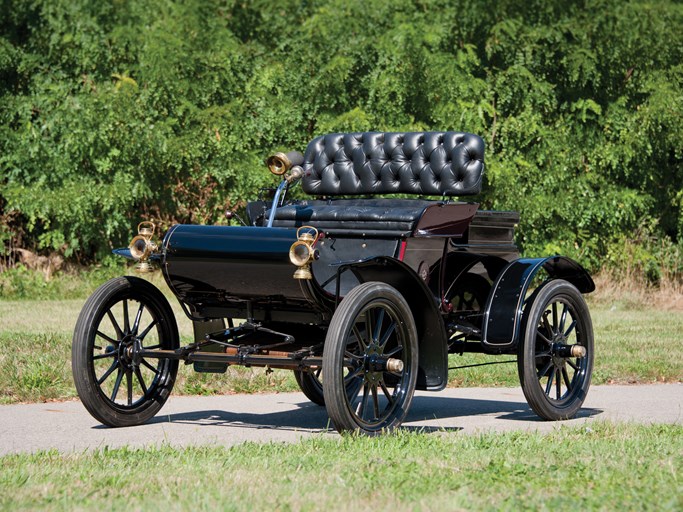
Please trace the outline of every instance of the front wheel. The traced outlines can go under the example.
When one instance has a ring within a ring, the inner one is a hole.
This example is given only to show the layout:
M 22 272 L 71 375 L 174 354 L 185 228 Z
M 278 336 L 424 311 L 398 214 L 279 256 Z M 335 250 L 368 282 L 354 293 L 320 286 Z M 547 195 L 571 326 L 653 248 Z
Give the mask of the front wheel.
M 540 286 L 530 298 L 524 314 L 523 341 L 519 344 L 518 361 L 518 373 L 523 392 L 531 408 L 542 418 L 548 420 L 559 420 L 572 418 L 578 412 L 586 397 L 590 385 L 594 354 L 594 342 L 592 324 L 587 305 L 578 289 L 567 281 L 557 279 L 548 282 Z
M 347 294 L 333 315 L 326 338 L 323 355 L 323 373 L 325 377 L 323 392 L 328 413 L 338 432 L 351 431 L 372 435 L 398 428 L 409 410 L 416 384 L 418 361 L 417 333 L 412 313 L 406 301 L 396 289 L 383 283 L 369 282 L 359 285 Z
M 94 418 L 106 425 L 114 427 L 131 426 L 143 423 L 155 415 L 166 401 L 173 387 L 178 369 L 178 361 L 166 359 L 147 359 L 135 357 L 135 348 L 173 350 L 179 347 L 179 339 L 176 321 L 168 302 L 158 289 L 146 281 L 135 277 L 122 277 L 110 280 L 97 289 L 87 301 L 79 316 L 73 337 L 72 352 L 72 368 L 75 385 L 82 403 Z

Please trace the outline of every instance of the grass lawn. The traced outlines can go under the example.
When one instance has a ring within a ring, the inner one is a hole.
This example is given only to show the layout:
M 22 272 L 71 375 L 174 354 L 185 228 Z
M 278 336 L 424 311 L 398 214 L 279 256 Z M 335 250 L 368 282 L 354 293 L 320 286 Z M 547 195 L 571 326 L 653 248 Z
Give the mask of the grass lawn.
M 560 428 L 549 434 L 513 433 L 464 436 L 456 434 L 400 432 L 378 438 L 342 436 L 337 439 L 312 438 L 297 444 L 249 443 L 230 448 L 214 447 L 99 450 L 93 453 L 63 454 L 52 452 L 0 457 L 0 510 L 46 509 L 51 510 L 91 509 L 112 510 L 432 510 L 680 510 L 683 506 L 683 427 L 670 425 L 639 426 L 596 422 L 589 427 Z
M 0 343 L 3 348 L 0 352 L 0 404 L 73 398 L 75 394 L 71 376 L 70 349 L 72 330 L 84 299 L 39 301 L 26 300 L 0 301 Z M 596 357 L 593 384 L 672 382 L 683 382 L 683 311 L 616 310 L 600 305 L 591 309 L 596 337 Z M 277 371 L 268 375 L 263 369 L 232 367 L 223 375 L 195 373 L 191 367 L 181 365 L 174 393 L 185 394 L 243 393 L 267 391 L 294 391 L 298 389 L 290 371 Z M 450 386 L 518 386 L 516 364 L 507 364 L 450 371 L 449 382 Z M 457 366 L 491 361 L 512 360 L 511 356 L 495 357 L 476 354 L 450 355 L 450 366 Z M 183 341 L 190 342 L 192 338 L 191 324 L 176 305 L 176 313 Z

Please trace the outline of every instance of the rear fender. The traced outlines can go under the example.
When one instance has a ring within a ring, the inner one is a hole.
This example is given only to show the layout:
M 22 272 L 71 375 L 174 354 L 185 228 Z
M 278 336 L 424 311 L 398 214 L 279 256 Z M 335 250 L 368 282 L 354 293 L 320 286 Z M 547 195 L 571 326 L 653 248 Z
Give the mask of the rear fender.
M 385 283 L 397 289 L 406 300 L 413 314 L 418 333 L 419 355 L 417 389 L 439 391 L 447 385 L 447 339 L 443 320 L 438 310 L 438 301 L 430 291 L 424 282 L 412 269 L 402 262 L 396 259 L 384 256 L 352 264 L 347 266 L 356 276 L 360 282 L 376 281 Z
M 519 340 L 522 318 L 527 292 L 535 275 L 542 269 L 546 271 L 551 279 L 563 279 L 575 285 L 580 292 L 589 293 L 595 290 L 595 285 L 589 273 L 578 263 L 568 258 L 560 256 L 553 256 L 545 258 L 530 258 L 518 259 L 508 264 L 498 276 L 490 292 L 484 313 L 482 328 L 482 344 L 488 352 L 509 352 L 515 349 Z

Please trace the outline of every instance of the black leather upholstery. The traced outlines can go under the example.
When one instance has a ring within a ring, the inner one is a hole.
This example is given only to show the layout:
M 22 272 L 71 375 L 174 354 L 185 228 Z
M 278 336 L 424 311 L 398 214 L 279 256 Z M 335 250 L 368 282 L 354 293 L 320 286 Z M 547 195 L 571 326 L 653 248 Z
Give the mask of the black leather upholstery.
M 296 227 L 310 224 L 321 230 L 338 232 L 348 230 L 368 230 L 394 235 L 404 235 L 412 232 L 417 222 L 426 208 L 431 205 L 436 204 L 432 201 L 407 199 L 338 199 L 336 200 L 320 200 L 302 201 L 277 208 L 274 226 L 279 227 Z M 265 219 L 270 214 L 269 209 L 265 214 Z
M 319 196 L 400 193 L 427 195 L 472 195 L 480 192 L 484 165 L 484 141 L 474 134 L 455 132 L 427 132 L 397 133 L 365 132 L 367 133 L 331 134 L 318 137 L 309 143 L 304 156 L 302 187 L 306 193 Z

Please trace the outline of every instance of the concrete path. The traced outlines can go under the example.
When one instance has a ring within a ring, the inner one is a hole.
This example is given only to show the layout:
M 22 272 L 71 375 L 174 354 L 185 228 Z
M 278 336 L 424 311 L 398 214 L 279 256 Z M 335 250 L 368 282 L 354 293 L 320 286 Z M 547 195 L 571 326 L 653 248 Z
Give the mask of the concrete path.
M 292 442 L 315 435 L 334 438 L 338 435 L 328 427 L 329 420 L 324 408 L 312 404 L 300 393 L 234 395 L 211 397 L 171 397 L 160 413 L 147 424 L 136 427 L 114 429 L 104 427 L 91 417 L 78 401 L 53 403 L 0 406 L 0 455 L 18 452 L 29 452 L 54 448 L 62 452 L 91 450 L 106 447 L 159 445 L 165 443 L 175 446 L 210 444 L 232 445 L 246 441 L 279 441 Z M 593 386 L 577 419 L 561 422 L 546 422 L 539 420 L 527 405 L 520 388 L 453 388 L 437 393 L 417 392 L 405 428 L 422 429 L 428 432 L 453 431 L 468 433 L 483 431 L 533 430 L 548 431 L 563 425 L 582 425 L 601 420 L 683 424 L 683 384 L 632 386 Z

